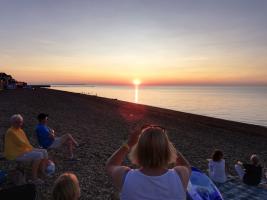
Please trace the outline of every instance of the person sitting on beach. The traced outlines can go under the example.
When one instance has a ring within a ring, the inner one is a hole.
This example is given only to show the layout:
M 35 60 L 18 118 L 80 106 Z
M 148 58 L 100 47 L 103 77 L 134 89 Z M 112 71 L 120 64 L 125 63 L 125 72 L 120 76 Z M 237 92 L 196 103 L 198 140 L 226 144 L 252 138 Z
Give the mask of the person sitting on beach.
M 223 152 L 219 150 L 215 150 L 212 155 L 212 159 L 208 159 L 209 163 L 208 164 L 209 171 L 208 169 L 209 175 L 209 176 L 214 182 L 218 183 L 222 183 L 226 182 L 227 179 L 225 167 L 225 160 L 223 158 Z
M 259 157 L 255 154 L 253 154 L 252 156 L 251 154 L 250 160 L 251 164 L 243 164 L 242 162 L 238 161 L 236 165 L 235 163 L 235 169 L 238 175 L 243 181 L 245 184 L 250 185 L 256 186 L 261 182 L 262 176 L 262 168 L 259 161 Z
M 55 182 L 52 191 L 52 200 L 78 200 L 80 197 L 80 189 L 79 182 L 76 176 L 77 175 L 75 175 L 71 173 L 63 173 Z
M 32 174 L 33 182 L 38 184 L 39 183 L 43 183 L 43 181 L 42 180 L 38 178 L 38 172 L 39 170 L 43 173 L 40 175 L 44 176 L 45 175 L 44 170 L 45 172 L 45 163 L 47 162 L 48 158 L 48 154 L 46 150 L 45 149 L 41 149 L 33 148 L 33 147 L 30 143 L 25 133 L 22 129 L 23 122 L 23 118 L 20 114 L 16 114 L 11 117 L 11 126 L 7 131 L 5 135 L 4 154 L 7 160 L 15 160 L 21 162 L 32 162 Z
M 120 200 L 130 199 L 133 200 L 160 199 L 164 200 L 167 199 L 175 199 L 186 200 L 186 191 L 191 171 L 191 167 L 189 163 L 182 154 L 178 152 L 169 140 L 165 129 L 158 126 L 150 125 L 144 127 L 140 130 L 136 131 L 128 137 L 128 142 L 123 144 L 108 160 L 106 164 L 106 170 L 111 177 L 115 186 L 120 192 Z M 122 165 L 123 160 L 130 151 L 129 157 L 132 163 L 140 167 L 137 169 L 132 169 L 129 167 Z M 174 168 L 168 169 L 168 165 L 172 163 L 176 164 Z
M 73 151 L 74 146 L 78 147 L 78 144 L 71 134 L 67 134 L 63 135 L 60 137 L 56 137 L 55 134 L 54 130 L 50 128 L 47 126 L 48 120 L 48 115 L 43 113 L 39 114 L 38 117 L 37 116 L 39 123 L 36 128 L 36 133 L 39 145 L 43 148 L 48 149 L 48 148 L 53 149 L 57 149 L 61 147 L 67 146 L 70 160 L 75 161 L 77 161 L 78 160 L 74 158 Z

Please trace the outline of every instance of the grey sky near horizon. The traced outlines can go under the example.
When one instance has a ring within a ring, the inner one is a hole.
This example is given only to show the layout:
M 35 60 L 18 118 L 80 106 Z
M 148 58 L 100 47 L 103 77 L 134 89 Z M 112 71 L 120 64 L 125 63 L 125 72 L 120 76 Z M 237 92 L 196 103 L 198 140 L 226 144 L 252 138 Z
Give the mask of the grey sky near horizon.
M 22 1 L 6 0 L 0 0 L 0 70 L 7 71 L 16 75 L 20 78 L 26 78 L 19 73 L 24 69 L 29 72 L 35 74 L 43 70 L 42 59 L 46 62 L 51 61 L 51 63 L 47 63 L 47 68 L 57 68 L 66 71 L 73 69 L 73 65 L 65 65 L 69 59 L 71 63 L 78 63 L 82 72 L 87 66 L 97 74 L 101 74 L 97 70 L 102 67 L 103 71 L 111 69 L 109 73 L 124 65 L 133 76 L 141 74 L 145 64 L 148 70 L 173 70 L 178 73 L 178 69 L 184 71 L 186 77 L 189 73 L 184 68 L 200 74 L 209 73 L 220 76 L 222 72 L 229 73 L 229 81 L 234 80 L 234 76 L 238 77 L 243 84 L 247 79 L 249 83 L 267 83 L 264 79 L 267 75 L 267 0 L 226 0 L 222 1 L 210 0 L 195 1 L 191 0 L 183 1 L 165 0 L 140 0 L 78 1 L 26 0 Z M 126 62 L 131 62 L 135 59 L 142 60 L 134 66 L 125 66 Z M 87 61 L 77 62 L 88 57 L 93 63 Z M 167 61 L 166 66 L 161 64 L 164 57 Z M 105 59 L 108 63 L 102 63 L 101 58 Z M 200 62 L 203 66 L 198 66 L 196 62 Z M 222 82 L 228 78 L 221 78 Z M 60 58 L 65 63 L 60 63 Z M 157 61 L 157 57 L 163 59 Z M 124 61 L 116 61 L 120 58 Z M 41 63 L 38 69 L 37 63 Z M 170 75 L 170 79 L 176 80 Z M 51 65 L 54 60 L 55 66 Z

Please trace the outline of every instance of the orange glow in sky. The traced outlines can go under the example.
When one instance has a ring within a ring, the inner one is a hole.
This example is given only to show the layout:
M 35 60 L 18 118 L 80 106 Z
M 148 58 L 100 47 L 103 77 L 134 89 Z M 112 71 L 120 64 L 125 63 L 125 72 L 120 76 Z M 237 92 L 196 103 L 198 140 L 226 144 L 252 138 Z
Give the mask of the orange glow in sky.
M 267 28 L 266 23 L 267 13 L 265 1 L 252 2 L 240 0 L 225 2 L 170 1 L 154 0 L 153 3 L 148 1 L 92 1 L 68 1 L 63 3 L 59 1 L 37 1 L 25 3 L 17 0 L 16 3 L 9 1 L 1 2 L 0 11 L 2 17 L 0 29 L 0 71 L 10 74 L 17 80 L 37 84 L 136 84 L 148 85 L 178 84 L 189 85 L 217 84 L 228 85 L 267 85 Z

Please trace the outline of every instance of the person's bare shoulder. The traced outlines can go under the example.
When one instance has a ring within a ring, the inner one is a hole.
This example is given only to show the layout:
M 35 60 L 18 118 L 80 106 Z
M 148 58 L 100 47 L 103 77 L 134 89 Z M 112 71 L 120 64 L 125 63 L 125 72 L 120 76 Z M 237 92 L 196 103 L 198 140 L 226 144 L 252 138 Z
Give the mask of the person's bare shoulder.
M 190 178 L 191 172 L 187 167 L 181 166 L 177 166 L 173 169 L 176 171 L 180 178 L 182 182 L 185 189 L 186 189 Z
M 189 171 L 187 167 L 183 166 L 177 166 L 173 168 L 175 169 L 174 170 L 180 174 L 189 176 L 190 171 Z
M 121 190 L 121 189 L 123 185 L 123 179 L 126 173 L 128 173 L 131 169 L 129 167 L 125 166 L 115 166 L 117 167 L 113 167 L 111 174 L 111 175 L 113 182 L 117 189 Z

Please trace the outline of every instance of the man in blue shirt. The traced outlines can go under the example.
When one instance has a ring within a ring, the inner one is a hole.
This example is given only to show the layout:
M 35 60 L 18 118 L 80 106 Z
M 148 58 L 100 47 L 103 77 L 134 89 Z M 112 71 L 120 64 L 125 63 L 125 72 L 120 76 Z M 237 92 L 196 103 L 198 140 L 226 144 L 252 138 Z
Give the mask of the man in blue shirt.
M 43 113 L 42 113 L 38 115 L 38 119 L 39 123 L 36 128 L 36 133 L 39 145 L 43 148 L 48 149 L 56 149 L 65 146 L 67 146 L 70 159 L 70 160 L 74 160 L 73 149 L 76 145 L 77 148 L 78 144 L 77 141 L 73 138 L 71 134 L 67 134 L 63 135 L 60 137 L 56 137 L 54 130 L 50 128 L 47 126 L 48 120 L 48 115 Z

